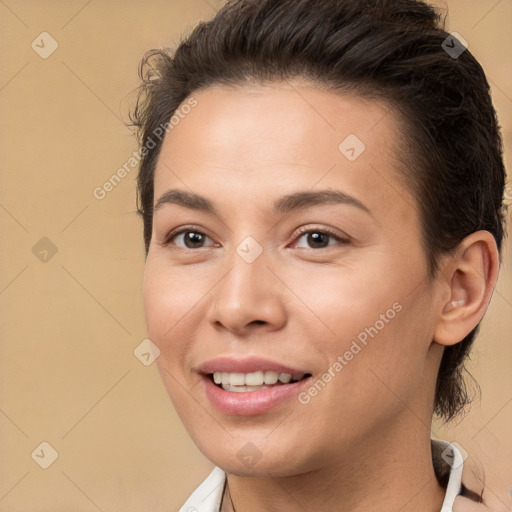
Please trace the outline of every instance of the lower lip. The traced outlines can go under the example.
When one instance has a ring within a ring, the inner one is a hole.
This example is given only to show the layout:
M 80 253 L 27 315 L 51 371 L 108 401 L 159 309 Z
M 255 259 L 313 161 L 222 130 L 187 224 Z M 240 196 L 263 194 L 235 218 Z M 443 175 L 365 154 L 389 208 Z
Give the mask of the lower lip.
M 206 394 L 209 399 L 215 407 L 225 414 L 245 416 L 252 415 L 261 414 L 275 408 L 287 400 L 296 395 L 309 383 L 311 376 L 300 381 L 292 383 L 273 386 L 269 388 L 257 391 L 243 392 L 234 392 L 226 391 L 215 384 L 209 376 L 202 375 Z

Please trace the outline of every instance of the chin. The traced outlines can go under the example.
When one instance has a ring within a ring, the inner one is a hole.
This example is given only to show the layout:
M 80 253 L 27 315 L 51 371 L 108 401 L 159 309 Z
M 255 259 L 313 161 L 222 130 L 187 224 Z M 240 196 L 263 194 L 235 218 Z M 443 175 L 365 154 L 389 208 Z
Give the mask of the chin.
M 312 461 L 306 454 L 299 453 L 297 448 L 304 445 L 300 440 L 292 441 L 288 437 L 284 443 L 277 437 L 272 442 L 263 436 L 257 438 L 252 435 L 246 436 L 232 437 L 229 441 L 223 440 L 214 443 L 212 439 L 206 439 L 204 443 L 194 441 L 206 458 L 229 474 L 240 476 L 265 477 L 285 477 L 311 471 Z

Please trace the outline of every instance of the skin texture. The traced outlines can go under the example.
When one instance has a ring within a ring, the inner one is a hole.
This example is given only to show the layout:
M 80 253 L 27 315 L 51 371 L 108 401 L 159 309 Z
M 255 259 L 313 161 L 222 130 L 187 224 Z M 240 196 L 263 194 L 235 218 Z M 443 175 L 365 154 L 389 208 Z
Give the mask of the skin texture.
M 228 473 L 230 492 L 236 511 L 253 512 L 305 510 L 344 511 L 439 511 L 445 493 L 435 479 L 430 452 L 430 429 L 435 381 L 444 345 L 456 344 L 478 323 L 489 301 L 497 273 L 497 251 L 491 234 L 481 231 L 466 238 L 458 253 L 443 260 L 435 280 L 428 277 L 416 201 L 400 176 L 399 121 L 384 103 L 322 91 L 304 81 L 233 87 L 215 86 L 193 93 L 198 105 L 165 137 L 155 172 L 155 201 L 170 188 L 203 195 L 215 205 L 218 216 L 172 204 L 165 204 L 154 213 L 152 239 L 144 271 L 144 298 L 148 335 L 162 352 L 157 361 L 166 388 L 188 432 L 205 456 Z M 402 308 L 307 405 L 294 397 L 265 414 L 245 416 L 223 414 L 206 397 L 197 367 L 217 356 L 259 356 L 309 371 L 316 380 L 350 347 L 353 340 L 397 303 Z M 327 189 L 340 191 L 361 201 L 369 212 L 348 204 L 323 204 L 284 214 L 271 213 L 273 201 L 288 193 Z M 165 245 L 166 234 L 185 226 L 206 235 L 202 248 L 187 248 L 182 234 Z M 252 263 L 245 262 L 235 250 L 248 235 L 258 241 L 263 253 Z M 350 134 L 356 134 L 367 148 L 352 162 L 337 147 Z M 324 235 L 325 247 L 315 248 L 308 234 L 297 234 L 300 227 L 319 233 L 331 228 L 343 241 Z M 250 468 L 236 454 L 250 441 L 262 457 Z M 231 510 L 225 499 L 222 510 Z

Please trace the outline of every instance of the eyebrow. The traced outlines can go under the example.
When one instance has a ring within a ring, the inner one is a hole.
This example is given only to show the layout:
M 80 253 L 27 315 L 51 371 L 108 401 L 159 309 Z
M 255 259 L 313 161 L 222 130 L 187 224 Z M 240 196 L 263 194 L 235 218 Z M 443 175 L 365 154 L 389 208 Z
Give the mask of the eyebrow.
M 317 191 L 300 191 L 285 195 L 273 202 L 272 213 L 277 214 L 285 214 L 294 211 L 302 210 L 313 206 L 327 204 L 343 204 L 353 206 L 371 215 L 371 210 L 360 201 L 354 197 L 337 190 L 326 189 Z M 195 193 L 174 189 L 169 189 L 161 195 L 154 207 L 155 212 L 159 210 L 164 204 L 175 204 L 187 208 L 219 216 L 217 211 L 212 202 L 208 199 Z

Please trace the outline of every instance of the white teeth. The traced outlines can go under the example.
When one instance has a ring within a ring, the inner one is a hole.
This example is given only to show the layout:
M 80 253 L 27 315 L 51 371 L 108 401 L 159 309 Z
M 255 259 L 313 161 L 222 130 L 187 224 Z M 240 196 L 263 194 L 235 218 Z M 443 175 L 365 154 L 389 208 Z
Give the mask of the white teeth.
M 279 375 L 277 372 L 271 371 L 266 371 L 264 374 L 264 380 L 265 384 L 270 385 L 275 384 L 278 380 Z
M 270 388 L 268 387 L 270 386 L 239 386 L 225 385 L 227 386 L 222 385 L 223 389 L 227 391 L 236 392 L 248 392 L 261 390 Z
M 245 385 L 245 374 L 241 373 L 230 373 L 229 376 L 229 384 L 233 386 L 241 386 Z
M 263 385 L 264 381 L 264 375 L 262 371 L 257 371 L 259 372 L 254 372 L 245 374 L 245 385 L 248 386 L 259 386 Z
M 249 390 L 248 388 L 255 388 L 250 390 L 265 389 L 269 386 L 274 385 L 279 381 L 281 383 L 286 384 L 292 381 L 292 375 L 287 373 L 279 373 L 275 371 L 259 371 L 248 373 L 224 372 L 214 372 L 213 377 L 215 384 L 220 384 L 225 390 L 228 387 L 232 388 L 233 386 Z M 305 374 L 298 374 L 293 379 L 293 381 L 301 380 Z M 242 389 L 238 389 L 235 391 L 242 391 Z
M 280 373 L 278 379 L 279 377 L 279 381 L 283 383 L 288 383 L 291 381 L 292 377 L 290 374 L 282 373 Z

